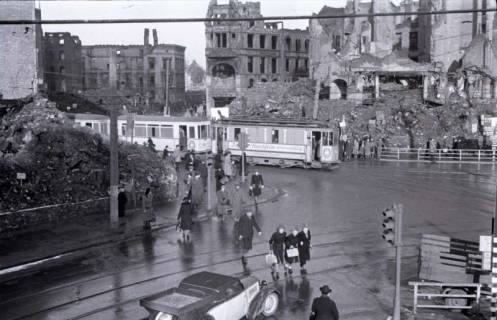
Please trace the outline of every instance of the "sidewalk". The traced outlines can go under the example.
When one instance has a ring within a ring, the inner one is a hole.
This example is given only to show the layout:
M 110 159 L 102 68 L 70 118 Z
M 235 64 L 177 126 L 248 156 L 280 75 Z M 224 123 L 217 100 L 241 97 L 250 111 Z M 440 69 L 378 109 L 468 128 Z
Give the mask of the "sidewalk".
M 140 208 L 136 210 L 128 209 L 124 218 L 120 218 L 119 227 L 111 229 L 108 215 L 93 215 L 66 221 L 43 230 L 39 230 L 14 238 L 0 240 L 0 278 L 6 274 L 29 268 L 29 266 L 41 263 L 46 264 L 59 262 L 64 258 L 73 258 L 83 254 L 88 249 L 99 246 L 118 242 L 162 229 L 172 228 L 176 226 L 181 197 L 175 201 L 155 207 L 156 222 L 152 224 L 152 231 L 143 231 L 143 219 Z M 212 209 L 209 213 L 206 209 L 207 194 L 204 198 L 204 204 L 195 218 L 197 220 L 205 220 L 215 213 L 217 199 L 214 182 L 212 188 Z M 267 185 L 258 203 L 260 204 L 274 200 L 281 194 L 279 190 Z M 246 201 L 245 206 L 253 206 L 253 201 Z M 180 196 L 184 193 L 184 186 L 180 186 Z M 236 181 L 228 182 L 229 189 Z M 248 187 L 244 186 L 244 192 L 248 192 Z

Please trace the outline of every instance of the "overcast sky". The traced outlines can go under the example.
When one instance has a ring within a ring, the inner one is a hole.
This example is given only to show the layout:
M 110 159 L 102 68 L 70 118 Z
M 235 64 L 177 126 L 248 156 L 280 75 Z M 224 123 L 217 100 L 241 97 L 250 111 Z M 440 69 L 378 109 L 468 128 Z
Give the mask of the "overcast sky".
M 90 1 L 55 0 L 39 0 L 39 5 L 42 10 L 42 19 L 99 19 L 112 18 L 116 19 L 129 18 L 168 18 L 205 17 L 207 11 L 209 0 L 97 0 Z M 186 46 L 186 57 L 188 61 L 195 60 L 205 67 L 205 31 L 203 23 L 178 23 L 164 24 L 125 24 L 103 25 L 43 25 L 44 32 L 52 32 L 67 31 L 79 36 L 83 45 L 104 44 L 143 44 L 143 28 L 158 29 L 159 43 L 168 43 Z M 286 15 L 309 15 L 317 12 L 325 5 L 339 7 L 345 4 L 346 0 L 261 0 L 261 8 L 263 16 Z M 298 28 L 305 29 L 309 23 L 306 19 L 298 21 L 285 21 L 285 28 Z M 230 2 L 227 0 L 217 0 L 220 4 Z

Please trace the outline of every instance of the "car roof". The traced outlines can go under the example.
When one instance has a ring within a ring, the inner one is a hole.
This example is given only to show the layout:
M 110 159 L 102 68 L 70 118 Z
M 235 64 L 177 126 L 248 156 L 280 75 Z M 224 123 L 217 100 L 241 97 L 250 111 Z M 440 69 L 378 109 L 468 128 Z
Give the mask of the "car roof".
M 219 292 L 227 288 L 231 287 L 235 289 L 243 286 L 238 278 L 220 274 L 204 271 L 190 276 L 185 278 L 181 282 L 180 287 L 183 285 L 189 285 L 191 286 L 205 288 L 217 291 Z

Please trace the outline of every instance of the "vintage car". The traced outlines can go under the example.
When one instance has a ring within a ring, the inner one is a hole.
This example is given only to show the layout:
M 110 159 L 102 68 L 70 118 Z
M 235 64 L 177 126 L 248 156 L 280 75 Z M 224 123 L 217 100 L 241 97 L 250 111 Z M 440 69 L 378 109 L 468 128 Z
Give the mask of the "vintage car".
M 278 307 L 280 294 L 275 288 L 268 286 L 265 281 L 260 281 L 253 276 L 236 277 L 207 272 L 200 272 L 183 279 L 177 288 L 172 288 L 140 300 L 140 305 L 149 311 L 149 320 L 223 320 L 256 319 L 256 317 L 268 317 L 275 314 Z

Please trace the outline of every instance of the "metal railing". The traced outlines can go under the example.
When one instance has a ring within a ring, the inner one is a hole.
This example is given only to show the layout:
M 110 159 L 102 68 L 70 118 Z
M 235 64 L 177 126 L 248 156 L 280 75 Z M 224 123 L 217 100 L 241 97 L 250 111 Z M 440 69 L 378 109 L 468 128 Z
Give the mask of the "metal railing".
M 432 152 L 428 149 L 416 148 L 383 148 L 380 155 L 380 160 L 385 161 L 401 161 L 424 162 L 455 163 L 493 163 L 497 162 L 497 150 L 465 149 L 438 149 Z
M 427 309 L 471 309 L 475 306 L 471 303 L 458 303 L 459 299 L 473 301 L 478 308 L 481 296 L 481 284 L 477 283 L 468 283 L 464 284 L 431 282 L 409 282 L 409 285 L 414 287 L 413 302 L 413 313 L 416 314 L 418 309 L 422 308 Z M 442 304 L 436 299 L 441 299 L 446 300 Z M 424 287 L 426 289 L 430 289 L 433 291 L 425 291 L 420 289 Z M 454 293 L 449 292 L 454 289 Z M 421 300 L 423 304 L 419 304 L 420 300 Z M 428 304 L 430 300 L 432 304 Z M 434 292 L 433 289 L 438 290 Z

